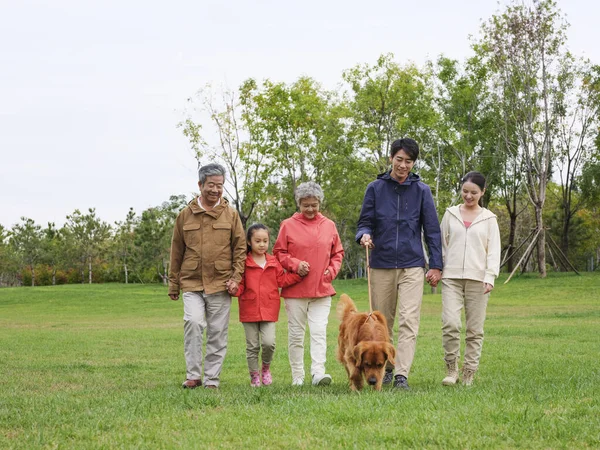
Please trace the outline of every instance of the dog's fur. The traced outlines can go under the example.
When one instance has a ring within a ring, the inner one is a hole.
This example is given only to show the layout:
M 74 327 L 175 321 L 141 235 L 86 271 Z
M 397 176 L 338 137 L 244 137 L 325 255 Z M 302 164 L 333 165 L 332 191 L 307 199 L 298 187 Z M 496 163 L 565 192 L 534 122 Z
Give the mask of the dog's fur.
M 381 312 L 375 311 L 370 315 L 366 313 L 359 313 L 352 299 L 347 294 L 342 294 L 336 308 L 338 317 L 341 322 L 339 329 L 337 358 L 346 368 L 352 390 L 361 390 L 363 386 L 363 379 L 376 390 L 381 390 L 383 378 L 387 361 L 394 365 L 396 350 L 390 342 L 386 319 Z

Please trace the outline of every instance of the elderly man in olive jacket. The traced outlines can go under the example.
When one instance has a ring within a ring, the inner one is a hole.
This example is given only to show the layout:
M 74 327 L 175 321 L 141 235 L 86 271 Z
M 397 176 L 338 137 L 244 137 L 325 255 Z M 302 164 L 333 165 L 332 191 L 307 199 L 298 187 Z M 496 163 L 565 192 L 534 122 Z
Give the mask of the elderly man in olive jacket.
M 189 203 L 180 213 L 176 220 L 172 237 L 169 282 L 169 298 L 178 301 L 180 290 L 183 291 L 184 317 L 184 345 L 187 375 L 182 387 L 192 389 L 203 385 L 208 388 L 217 388 L 227 348 L 228 328 L 231 303 L 230 291 L 235 293 L 243 275 L 246 247 L 245 233 L 237 211 L 229 205 L 227 200 L 222 198 L 225 170 L 220 164 L 210 164 L 199 168 L 199 181 L 200 195 Z M 202 381 L 203 335 L 206 327 L 206 355 L 204 359 L 204 377 Z

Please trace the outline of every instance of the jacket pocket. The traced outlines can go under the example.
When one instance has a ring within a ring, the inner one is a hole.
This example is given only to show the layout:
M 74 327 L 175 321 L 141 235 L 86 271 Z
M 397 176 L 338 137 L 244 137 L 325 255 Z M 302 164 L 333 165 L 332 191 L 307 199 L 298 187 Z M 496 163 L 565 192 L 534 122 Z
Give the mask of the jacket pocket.
M 184 260 L 182 263 L 180 271 L 180 278 L 185 278 L 186 279 L 193 278 L 193 277 L 196 272 L 198 267 L 199 261 L 195 260 Z
M 196 223 L 183 224 L 183 229 L 184 241 L 187 247 L 193 247 L 199 243 L 201 238 L 201 234 L 200 230 L 202 224 Z
M 231 261 L 223 260 L 218 260 L 214 263 L 216 275 L 217 274 L 225 274 L 229 275 L 231 273 L 232 267 L 232 263 Z
M 215 244 L 220 245 L 226 245 L 230 243 L 232 225 L 229 223 L 216 223 L 212 224 L 214 240 Z

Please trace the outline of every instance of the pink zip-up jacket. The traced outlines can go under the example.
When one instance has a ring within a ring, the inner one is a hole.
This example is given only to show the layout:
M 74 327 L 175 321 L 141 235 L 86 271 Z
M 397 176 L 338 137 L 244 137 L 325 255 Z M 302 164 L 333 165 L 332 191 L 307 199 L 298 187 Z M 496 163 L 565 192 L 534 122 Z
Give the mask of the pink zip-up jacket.
M 319 298 L 335 295 L 335 291 L 331 283 L 339 273 L 344 255 L 344 250 L 334 222 L 319 213 L 314 218 L 309 220 L 301 213 L 297 212 L 291 217 L 283 221 L 273 249 L 273 253 L 286 271 L 297 273 L 300 261 L 307 261 L 310 266 L 309 274 L 296 284 L 282 289 L 281 295 L 285 298 Z M 326 269 L 330 272 L 325 275 Z

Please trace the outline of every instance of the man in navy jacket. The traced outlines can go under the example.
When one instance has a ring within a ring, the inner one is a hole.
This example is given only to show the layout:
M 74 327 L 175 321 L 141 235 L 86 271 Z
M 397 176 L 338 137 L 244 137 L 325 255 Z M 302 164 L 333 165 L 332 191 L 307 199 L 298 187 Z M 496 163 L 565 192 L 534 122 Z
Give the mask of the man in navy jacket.
M 425 278 L 434 287 L 441 278 L 442 262 L 441 232 L 433 199 L 429 186 L 420 181 L 419 176 L 411 172 L 419 153 L 419 146 L 413 139 L 403 138 L 392 142 L 390 154 L 391 170 L 378 176 L 366 189 L 355 239 L 362 245 L 373 249 L 370 255 L 372 302 L 373 309 L 381 311 L 387 319 L 388 329 L 391 338 L 397 309 L 399 309 L 399 332 L 395 366 L 394 387 L 408 389 L 407 379 L 413 361 L 420 319 L 420 311 L 423 294 L 423 277 L 426 264 L 423 250 L 422 233 L 429 251 L 429 268 Z M 393 374 L 392 368 L 388 366 L 383 383 L 391 383 Z

